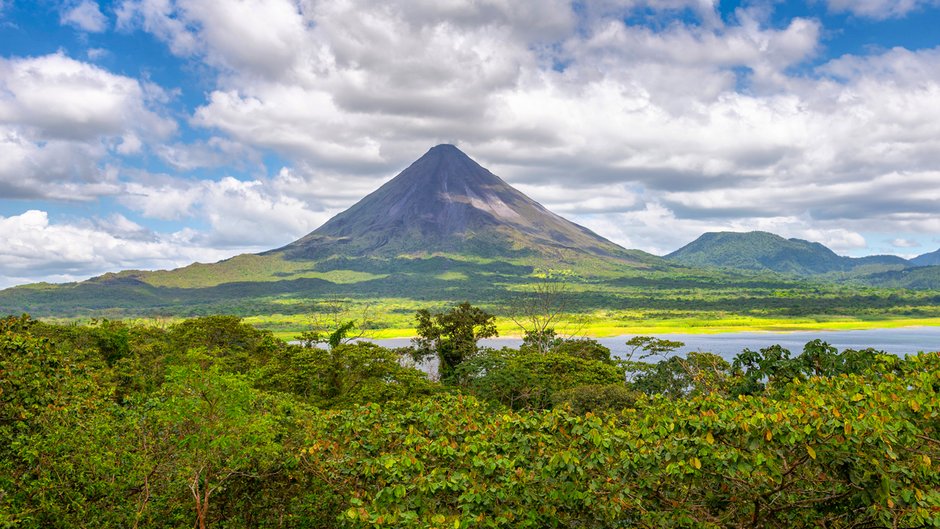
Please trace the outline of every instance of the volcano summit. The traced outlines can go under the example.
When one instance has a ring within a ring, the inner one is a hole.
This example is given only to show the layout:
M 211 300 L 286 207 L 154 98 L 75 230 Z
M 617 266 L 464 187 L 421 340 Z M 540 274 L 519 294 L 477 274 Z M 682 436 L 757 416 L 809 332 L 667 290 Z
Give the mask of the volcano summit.
M 632 260 L 637 256 L 589 230 L 552 213 L 477 163 L 453 145 L 437 145 L 383 186 L 305 237 L 274 252 L 284 254 L 287 259 L 321 259 L 337 255 L 352 257 L 391 257 L 439 253 L 449 253 L 487 257 L 536 257 L 547 259 L 581 253 L 597 257 Z

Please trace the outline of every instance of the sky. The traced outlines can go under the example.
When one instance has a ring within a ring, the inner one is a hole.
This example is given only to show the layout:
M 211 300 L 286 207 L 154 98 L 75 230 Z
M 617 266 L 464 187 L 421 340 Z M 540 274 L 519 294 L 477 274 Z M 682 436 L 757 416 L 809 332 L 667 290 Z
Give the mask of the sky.
M 806 2 L 677 0 L 383 0 L 32 0 L 0 0 L 0 288 L 38 281 L 72 281 L 122 269 L 165 269 L 278 247 L 305 235 L 391 178 L 437 143 L 452 143 L 499 176 L 550 209 L 622 245 L 660 255 L 675 250 L 705 232 L 761 230 L 821 242 L 843 255 L 893 254 L 912 256 L 940 249 L 940 0 L 811 0 Z

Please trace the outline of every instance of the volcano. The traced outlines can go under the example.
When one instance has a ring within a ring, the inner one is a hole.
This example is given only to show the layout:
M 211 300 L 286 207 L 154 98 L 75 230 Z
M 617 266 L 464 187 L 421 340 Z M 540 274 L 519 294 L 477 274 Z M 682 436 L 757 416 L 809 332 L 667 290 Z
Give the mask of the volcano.
M 603 272 L 607 276 L 633 269 L 660 269 L 671 266 L 660 258 L 637 250 L 628 250 L 547 210 L 451 145 L 437 145 L 381 187 L 307 235 L 283 247 L 256 254 L 244 254 L 211 264 L 196 263 L 179 269 L 151 271 L 130 270 L 106 274 L 79 283 L 27 285 L 0 291 L 0 313 L 28 312 L 44 316 L 168 314 L 172 315 L 235 311 L 242 315 L 284 311 L 285 304 L 326 297 L 395 298 L 484 301 L 505 294 L 505 285 L 528 281 L 534 268 L 560 268 L 588 276 Z
M 273 253 L 283 253 L 287 259 L 318 260 L 333 256 L 390 258 L 405 255 L 444 253 L 490 257 L 528 257 L 549 258 L 580 253 L 606 258 L 634 259 L 636 255 L 585 228 L 558 216 L 511 186 L 452 145 L 445 144 L 434 147 L 398 175 L 345 211 L 337 215 L 313 232 Z

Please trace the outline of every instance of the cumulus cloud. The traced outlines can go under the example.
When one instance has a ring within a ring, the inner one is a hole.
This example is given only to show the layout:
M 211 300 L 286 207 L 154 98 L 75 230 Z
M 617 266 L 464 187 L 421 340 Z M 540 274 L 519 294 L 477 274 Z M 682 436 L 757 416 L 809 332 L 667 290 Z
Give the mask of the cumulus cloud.
M 903 249 L 912 248 L 916 248 L 921 246 L 920 242 L 913 240 L 901 238 L 896 238 L 891 241 L 891 245 L 896 248 L 905 248 Z
M 108 20 L 102 13 L 97 2 L 93 0 L 83 0 L 77 3 L 69 3 L 64 6 L 62 11 L 60 20 L 62 24 L 67 24 L 83 31 L 97 33 L 107 30 Z
M 303 234 L 384 182 L 436 143 L 453 143 L 537 200 L 624 245 L 665 254 L 707 231 L 762 229 L 830 244 L 840 251 L 863 251 L 868 232 L 893 232 L 896 238 L 916 240 L 916 234 L 940 232 L 940 105 L 940 49 L 890 49 L 826 59 L 822 19 L 773 17 L 773 3 L 758 3 L 721 15 L 714 0 L 606 0 L 573 4 L 564 0 L 390 0 L 386 2 L 283 0 L 124 0 L 115 6 L 116 27 L 123 32 L 146 31 L 164 42 L 171 52 L 206 75 L 206 99 L 189 109 L 188 126 L 206 133 L 198 141 L 173 137 L 175 123 L 158 110 L 174 97 L 172 89 L 122 76 L 60 55 L 0 61 L 0 145 L 6 161 L 0 165 L 0 188 L 11 196 L 32 197 L 121 193 L 120 203 L 145 218 L 202 222 L 199 244 L 232 247 L 241 244 L 275 246 Z M 829 0 L 823 8 L 873 19 L 899 18 L 938 2 L 931 0 Z M 177 175 L 157 176 L 120 167 L 120 159 L 151 154 Z M 238 178 L 186 179 L 180 174 L 220 168 Z M 264 165 L 271 152 L 287 165 L 277 173 Z
M 204 141 L 196 141 L 188 143 L 180 142 L 156 145 L 154 149 L 162 160 L 178 170 L 184 172 L 202 168 L 230 167 L 244 169 L 252 165 L 261 166 L 261 157 L 258 151 L 242 143 L 219 137 L 213 137 Z
M 210 239 L 214 246 L 233 247 L 249 245 L 274 245 L 285 244 L 305 234 L 329 218 L 328 216 L 309 211 L 304 202 L 290 196 L 270 194 L 259 181 L 244 182 L 228 177 L 208 187 L 202 199 L 202 206 L 212 227 Z
M 124 76 L 116 75 L 96 66 L 69 58 L 61 52 L 40 57 L 0 59 L 0 150 L 3 161 L 0 165 L 0 189 L 10 198 L 88 199 L 118 191 L 117 176 L 108 159 L 109 154 L 130 155 L 141 152 L 143 142 L 163 139 L 175 131 L 175 122 L 152 110 L 163 93 L 152 86 Z
M 89 200 L 98 196 L 116 193 L 119 189 L 114 171 L 99 167 L 98 162 L 106 150 L 99 144 L 88 144 L 58 140 L 38 142 L 12 127 L 0 125 L 0 195 L 9 199 L 32 199 L 45 198 L 59 200 Z
M 203 220 L 209 227 L 195 236 L 205 245 L 220 248 L 242 248 L 249 247 L 265 249 L 285 244 L 308 233 L 339 211 L 311 205 L 278 187 L 278 179 L 265 179 L 242 181 L 228 176 L 218 180 L 203 180 L 195 181 L 160 175 L 138 175 L 134 182 L 128 183 L 119 199 L 123 205 L 147 217 L 168 220 L 192 218 Z
M 18 215 L 0 218 L 0 230 L 4 235 L 4 250 L 0 255 L 0 288 L 24 282 L 42 280 L 71 281 L 110 271 L 142 267 L 156 269 L 183 266 L 192 262 L 225 258 L 231 251 L 223 251 L 197 243 L 187 230 L 160 236 L 149 234 L 145 229 L 123 217 L 117 216 L 94 223 L 83 222 L 75 223 L 50 221 L 47 211 L 30 210 Z
M 387 2 L 380 8 L 369 2 L 266 2 L 263 8 L 246 1 L 229 13 L 210 0 L 133 0 L 118 9 L 126 27 L 143 27 L 165 40 L 176 54 L 202 58 L 219 69 L 218 87 L 194 113 L 192 123 L 254 148 L 275 150 L 300 165 L 316 167 L 320 172 L 373 177 L 375 186 L 435 142 L 454 142 L 560 212 L 592 218 L 601 211 L 639 215 L 651 198 L 678 221 L 729 229 L 734 223 L 786 218 L 806 219 L 787 229 L 798 234 L 805 222 L 846 220 L 874 216 L 884 223 L 904 212 L 909 220 L 936 208 L 938 127 L 938 51 L 894 50 L 867 56 L 847 56 L 825 63 L 810 75 L 793 75 L 791 68 L 817 56 L 824 29 L 817 20 L 797 17 L 780 26 L 769 25 L 767 9 L 740 9 L 723 21 L 711 1 L 638 2 L 624 1 L 593 2 L 576 11 L 563 1 L 549 7 L 534 2 Z M 832 2 L 830 9 L 907 14 L 922 2 Z M 635 9 L 650 10 L 671 22 L 651 25 L 623 23 Z M 234 16 L 235 10 L 254 6 L 257 18 Z M 282 28 L 276 37 L 256 31 L 260 25 Z M 858 238 L 835 238 L 835 243 L 850 248 Z M 668 13 L 684 10 L 694 13 L 695 21 Z M 559 194 L 583 199 L 553 200 Z
M 114 74 L 96 66 L 72 59 L 60 52 L 40 57 L 0 59 L 0 122 L 15 125 L 33 130 L 44 138 L 87 141 L 102 136 L 121 136 L 129 129 L 148 132 L 153 135 L 167 135 L 174 131 L 176 123 L 148 109 L 148 99 L 152 97 L 137 80 Z
M 827 0 L 828 8 L 834 12 L 848 12 L 863 17 L 878 20 L 904 17 L 915 11 L 928 6 L 935 6 L 940 4 L 937 0 Z

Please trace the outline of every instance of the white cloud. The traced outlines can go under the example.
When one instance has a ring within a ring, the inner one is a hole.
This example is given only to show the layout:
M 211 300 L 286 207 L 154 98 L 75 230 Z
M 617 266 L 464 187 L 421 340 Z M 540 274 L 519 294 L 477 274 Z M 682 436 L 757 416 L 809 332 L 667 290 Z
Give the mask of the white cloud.
M 573 4 L 565 0 L 391 0 L 379 4 L 366 0 L 125 0 L 114 8 L 118 30 L 150 32 L 205 79 L 206 100 L 190 111 L 189 126 L 206 131 L 209 139 L 188 142 L 172 137 L 176 125 L 160 110 L 176 98 L 174 89 L 122 76 L 59 54 L 0 62 L 0 186 L 9 197 L 58 197 L 122 193 L 119 202 L 144 217 L 204 224 L 183 243 L 222 247 L 244 244 L 270 248 L 303 234 L 381 184 L 437 142 L 453 143 L 535 198 L 627 246 L 663 253 L 689 242 L 704 231 L 762 229 L 830 244 L 840 251 L 859 252 L 869 232 L 893 232 L 905 240 L 940 231 L 940 53 L 940 49 L 911 51 L 900 48 L 840 57 L 806 70 L 825 50 L 821 37 L 834 30 L 809 17 L 777 22 L 770 1 L 739 9 L 722 19 L 712 0 L 603 0 Z M 193 180 L 128 171 L 120 161 L 151 154 L 179 173 L 227 167 L 238 179 Z M 871 18 L 901 17 L 929 4 L 925 1 L 828 1 L 829 9 Z M 270 177 L 263 164 L 273 150 L 288 166 Z M 639 11 L 656 20 L 648 25 L 624 23 Z
M 258 181 L 244 182 L 228 177 L 209 185 L 201 201 L 204 214 L 208 217 L 212 229 L 208 237 L 214 246 L 237 247 L 248 245 L 261 246 L 276 246 L 287 243 L 304 235 L 327 220 L 328 216 L 310 211 L 304 202 L 290 196 L 271 194 L 263 183 Z
M 104 48 L 89 48 L 86 52 L 87 58 L 93 61 L 99 60 L 106 57 L 112 53 L 110 51 Z
M 940 5 L 937 0 L 827 0 L 828 8 L 834 12 L 848 12 L 863 17 L 878 20 L 893 18 L 902 18 L 924 7 Z
M 279 188 L 279 178 L 243 181 L 228 177 L 217 180 L 203 180 L 195 181 L 156 175 L 138 175 L 137 181 L 126 185 L 125 192 L 119 199 L 123 205 L 147 217 L 167 220 L 200 219 L 208 225 L 207 229 L 197 235 L 201 243 L 219 248 L 251 248 L 266 249 L 285 244 L 304 235 L 317 227 L 338 211 L 310 205 L 293 194 L 295 190 Z
M 178 220 L 197 215 L 195 207 L 204 192 L 204 184 L 197 182 L 192 182 L 163 175 L 151 175 L 139 173 L 131 174 L 133 180 L 127 183 L 119 199 L 122 204 L 148 218 L 164 220 Z
M 913 240 L 901 238 L 896 238 L 891 241 L 891 245 L 896 248 L 916 248 L 921 246 L 920 242 Z
M 102 32 L 107 29 L 108 21 L 101 11 L 97 2 L 93 0 L 82 0 L 76 4 L 70 3 L 63 7 L 60 20 L 62 24 L 67 24 L 88 32 Z
M 4 250 L 0 255 L 0 288 L 27 281 L 49 280 L 66 281 L 82 279 L 109 271 L 136 268 L 172 268 L 185 265 L 195 261 L 216 260 L 232 255 L 233 250 L 221 250 L 197 244 L 189 233 L 181 232 L 160 236 L 141 237 L 142 228 L 123 217 L 117 216 L 97 224 L 79 223 L 51 222 L 46 211 L 30 210 L 18 215 L 0 218 L 0 230 L 4 235 Z
M 560 214 L 575 213 L 584 215 L 620 212 L 634 210 L 640 203 L 641 198 L 637 192 L 631 189 L 626 184 L 609 184 L 585 186 L 574 189 L 559 185 L 519 184 L 514 187 L 547 207 L 552 211 Z
M 100 195 L 114 194 L 119 190 L 114 173 L 98 166 L 98 162 L 105 153 L 105 148 L 99 144 L 88 144 L 59 140 L 37 142 L 12 127 L 0 125 L 0 194 L 6 198 L 47 198 L 61 200 L 88 200 Z
M 180 142 L 169 144 L 157 145 L 155 149 L 159 157 L 164 161 L 180 171 L 189 171 L 201 168 L 230 167 L 243 169 L 249 165 L 261 166 L 261 158 L 258 152 L 242 143 L 219 137 L 213 137 L 205 141 L 197 141 L 189 143 Z
M 148 132 L 148 136 L 166 136 L 175 130 L 174 122 L 160 116 L 148 108 L 148 95 L 139 82 L 130 78 L 113 74 L 96 66 L 69 58 L 61 52 L 40 57 L 0 59 L 0 122 L 31 128 L 45 138 L 88 141 L 103 136 L 120 136 L 128 128 Z
M 87 199 L 104 194 L 113 194 L 120 189 L 108 154 L 132 155 L 140 153 L 147 142 L 166 138 L 175 131 L 175 122 L 155 112 L 153 101 L 164 95 L 160 90 L 127 77 L 113 74 L 96 66 L 69 58 L 60 52 L 40 57 L 0 59 L 0 173 L 0 187 L 9 198 Z
M 137 27 L 153 34 L 167 43 L 173 53 L 180 55 L 188 55 L 196 52 L 200 46 L 195 37 L 187 27 L 187 23 L 175 15 L 177 9 L 175 0 L 126 0 L 115 9 L 117 30 L 130 31 Z

